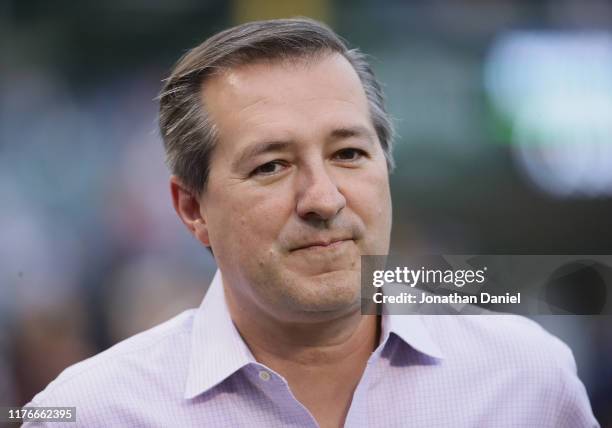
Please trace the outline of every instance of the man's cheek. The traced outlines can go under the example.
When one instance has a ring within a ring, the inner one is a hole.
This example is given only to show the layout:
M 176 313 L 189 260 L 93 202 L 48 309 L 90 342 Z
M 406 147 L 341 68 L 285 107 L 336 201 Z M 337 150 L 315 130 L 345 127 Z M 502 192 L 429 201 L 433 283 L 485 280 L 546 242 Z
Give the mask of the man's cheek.
M 271 233 L 282 228 L 291 210 L 290 206 L 283 200 L 279 200 L 280 198 L 270 195 L 264 200 L 257 200 L 247 204 L 242 209 L 243 215 L 241 220 L 252 227 L 255 232 L 265 234 Z
M 384 216 L 390 209 L 390 197 L 387 192 L 369 182 L 358 188 L 356 191 L 352 192 L 351 199 L 352 205 L 362 219 L 368 223 L 377 222 L 381 222 Z

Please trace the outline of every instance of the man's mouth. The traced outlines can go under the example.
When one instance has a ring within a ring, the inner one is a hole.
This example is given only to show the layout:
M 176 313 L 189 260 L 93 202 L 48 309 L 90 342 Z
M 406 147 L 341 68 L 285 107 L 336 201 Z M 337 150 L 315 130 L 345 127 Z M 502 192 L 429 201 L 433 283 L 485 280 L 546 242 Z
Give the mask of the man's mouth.
M 340 239 L 324 240 L 314 241 L 301 245 L 293 249 L 292 251 L 303 250 L 329 250 L 337 248 L 353 240 L 350 238 L 342 238 Z

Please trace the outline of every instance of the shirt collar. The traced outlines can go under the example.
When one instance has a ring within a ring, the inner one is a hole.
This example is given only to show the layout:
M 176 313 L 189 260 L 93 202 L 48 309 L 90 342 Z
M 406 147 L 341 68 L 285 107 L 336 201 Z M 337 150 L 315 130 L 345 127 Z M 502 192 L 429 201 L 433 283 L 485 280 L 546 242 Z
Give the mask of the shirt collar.
M 248 364 L 256 362 L 252 354 L 242 339 L 231 318 L 226 304 L 221 273 L 218 269 L 200 306 L 195 315 L 191 337 L 191 347 L 187 379 L 184 395 L 185 399 L 191 399 L 215 386 Z
M 200 306 L 195 315 L 191 337 L 191 347 L 187 379 L 184 395 L 185 399 L 191 399 L 217 385 L 242 368 L 256 361 L 254 357 L 240 335 L 234 324 L 228 311 L 223 288 L 222 274 L 218 269 Z M 421 315 L 383 315 L 381 329 L 385 344 L 388 340 L 391 333 L 395 334 L 404 342 L 419 352 L 423 353 L 435 358 L 442 359 L 443 354 L 424 323 Z
M 438 359 L 443 359 L 444 355 L 442 351 L 423 320 L 423 315 L 417 314 L 409 315 L 382 315 L 382 336 L 386 342 L 389 339 L 390 333 L 394 333 L 405 343 L 419 352 Z

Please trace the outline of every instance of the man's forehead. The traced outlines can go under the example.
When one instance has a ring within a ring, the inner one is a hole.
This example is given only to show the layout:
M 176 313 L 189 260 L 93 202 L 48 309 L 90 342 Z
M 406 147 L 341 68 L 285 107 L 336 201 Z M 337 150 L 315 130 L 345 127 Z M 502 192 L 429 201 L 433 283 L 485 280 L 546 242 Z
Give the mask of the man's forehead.
M 234 67 L 218 73 L 203 85 L 203 107 L 217 131 L 217 147 L 214 152 L 221 151 L 229 155 L 228 150 L 233 153 L 247 145 L 261 141 L 290 141 L 307 135 L 327 138 L 332 128 L 367 127 L 374 134 L 366 95 L 357 74 L 348 60 L 339 54 L 334 53 L 306 60 L 280 61 L 263 61 Z
M 365 95 L 358 76 L 350 63 L 345 57 L 338 53 L 325 52 L 318 55 L 311 55 L 278 59 L 268 59 L 222 68 L 203 83 L 202 87 L 203 101 L 207 108 L 236 108 L 236 103 L 245 104 L 257 101 L 262 98 L 282 100 L 284 95 L 294 95 L 304 91 L 310 93 L 314 91 L 339 93 L 343 90 L 346 95 L 356 96 Z M 305 80 L 309 80 L 311 85 L 306 87 Z

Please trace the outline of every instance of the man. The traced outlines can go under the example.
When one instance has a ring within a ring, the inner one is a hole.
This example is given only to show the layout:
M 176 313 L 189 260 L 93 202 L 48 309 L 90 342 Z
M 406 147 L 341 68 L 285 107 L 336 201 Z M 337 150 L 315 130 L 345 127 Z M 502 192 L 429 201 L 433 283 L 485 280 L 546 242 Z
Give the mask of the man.
M 360 255 L 388 253 L 391 227 L 391 203 L 388 175 L 392 167 L 390 123 L 385 112 L 381 90 L 362 54 L 347 47 L 330 29 L 312 20 L 280 20 L 249 23 L 217 34 L 186 54 L 176 65 L 160 97 L 160 125 L 171 170 L 171 194 L 177 214 L 192 234 L 213 253 L 219 268 L 201 307 L 127 340 L 93 358 L 69 368 L 32 401 L 31 406 L 75 406 L 80 426 L 174 426 L 349 427 L 596 426 L 584 388 L 575 374 L 574 361 L 569 348 L 528 320 L 512 316 L 368 316 L 360 314 Z

